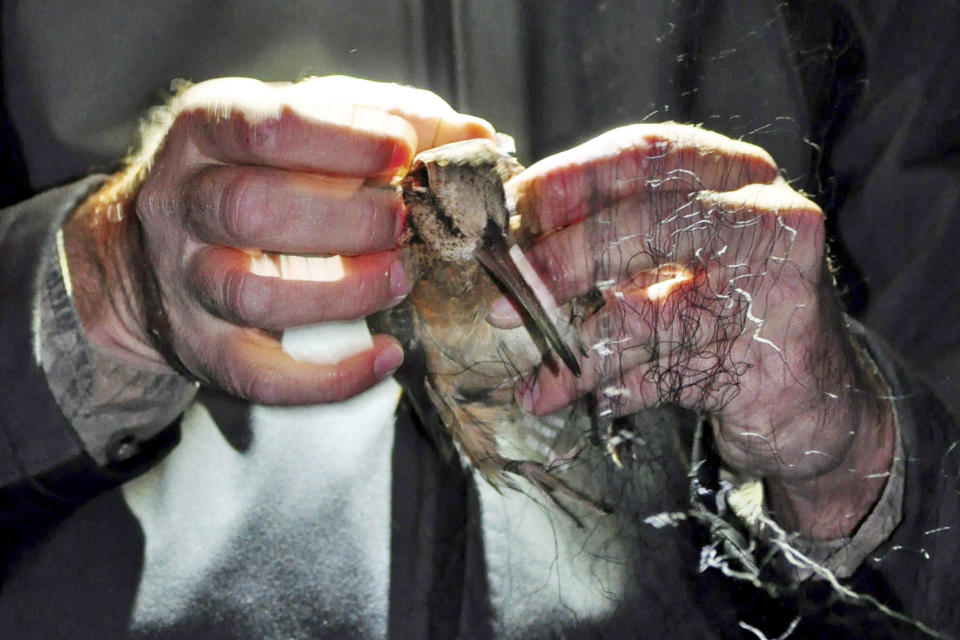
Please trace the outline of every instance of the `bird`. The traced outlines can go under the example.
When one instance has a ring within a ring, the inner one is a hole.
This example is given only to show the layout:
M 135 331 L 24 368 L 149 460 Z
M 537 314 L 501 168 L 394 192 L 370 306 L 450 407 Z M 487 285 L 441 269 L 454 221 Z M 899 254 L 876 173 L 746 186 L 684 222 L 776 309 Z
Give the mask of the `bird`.
M 401 238 L 407 274 L 415 284 L 404 302 L 367 318 L 370 330 L 395 336 L 404 347 L 405 359 L 395 376 L 444 459 L 457 458 L 496 488 L 518 488 L 516 480 L 525 479 L 579 525 L 568 503 L 583 504 L 603 514 L 610 508 L 574 488 L 560 474 L 589 444 L 589 440 L 566 428 L 564 416 L 535 417 L 521 410 L 514 391 L 536 366 L 567 367 L 579 377 L 580 366 L 574 350 L 586 353 L 563 309 L 549 309 L 537 294 L 529 272 L 525 276 L 511 255 L 525 240 L 521 225 L 505 199 L 504 182 L 524 169 L 502 146 L 489 139 L 472 139 L 443 145 L 417 154 L 400 185 L 406 216 L 406 228 Z M 502 294 L 512 299 L 524 320 L 523 327 L 502 330 L 485 321 L 494 303 Z

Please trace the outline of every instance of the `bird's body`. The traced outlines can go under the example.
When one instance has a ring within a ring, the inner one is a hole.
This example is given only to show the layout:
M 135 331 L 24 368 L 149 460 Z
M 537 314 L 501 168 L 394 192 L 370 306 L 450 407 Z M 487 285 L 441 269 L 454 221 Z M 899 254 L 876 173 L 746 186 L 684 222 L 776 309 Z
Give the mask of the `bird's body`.
M 405 302 L 368 320 L 374 330 L 394 334 L 404 345 L 407 356 L 397 376 L 442 451 L 459 456 L 495 486 L 511 483 L 511 476 L 524 476 L 555 501 L 558 493 L 581 501 L 582 497 L 556 476 L 554 463 L 575 444 L 554 419 L 539 420 L 521 410 L 515 396 L 516 387 L 543 358 L 549 345 L 564 363 L 579 372 L 576 361 L 560 335 L 556 320 L 550 317 L 524 280 L 508 254 L 508 245 L 514 244 L 502 182 L 521 169 L 516 161 L 487 140 L 473 140 L 440 147 L 419 155 L 402 186 L 408 218 L 408 232 L 405 243 L 409 252 L 409 271 L 417 280 Z M 485 321 L 493 303 L 503 292 L 513 299 L 528 318 L 526 326 L 504 331 Z

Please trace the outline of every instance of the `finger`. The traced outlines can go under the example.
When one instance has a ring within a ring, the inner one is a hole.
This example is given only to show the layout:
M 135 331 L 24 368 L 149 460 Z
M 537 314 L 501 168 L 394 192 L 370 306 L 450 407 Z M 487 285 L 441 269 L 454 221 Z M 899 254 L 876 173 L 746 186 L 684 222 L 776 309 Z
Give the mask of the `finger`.
M 323 119 L 303 115 L 284 105 L 274 117 L 261 121 L 251 120 L 248 113 L 235 111 L 223 118 L 212 118 L 208 110 L 194 110 L 180 114 L 171 131 L 172 136 L 184 132 L 208 158 L 225 163 L 265 166 L 362 178 L 392 174 L 409 163 L 416 141 L 416 135 L 406 120 L 378 110 L 355 105 L 330 110 Z
M 321 254 L 359 254 L 389 250 L 395 246 L 402 226 L 402 202 L 394 189 L 367 187 L 360 178 L 332 178 L 316 174 L 259 167 L 224 165 L 206 165 L 184 183 L 183 194 L 188 212 L 188 221 L 196 237 L 204 242 L 241 248 L 254 247 L 267 251 Z
M 316 95 L 313 100 L 290 93 L 292 85 L 268 84 L 245 78 L 223 78 L 194 85 L 174 100 L 170 110 L 177 115 L 169 135 L 188 138 L 208 157 L 221 162 L 268 166 L 349 176 L 364 177 L 390 174 L 408 163 L 416 144 L 417 135 L 412 126 L 404 119 L 378 108 L 356 104 L 337 95 Z
M 688 408 L 715 411 L 727 405 L 735 396 L 739 388 L 737 382 L 740 372 L 735 366 L 723 367 L 716 358 L 697 358 L 674 361 L 667 358 L 640 364 L 629 370 L 625 364 L 618 372 L 616 376 L 591 388 L 580 388 L 574 380 L 539 375 L 527 385 L 518 389 L 521 407 L 536 415 L 545 415 L 562 409 L 590 392 L 596 392 L 606 399 L 605 408 L 611 410 L 613 417 L 623 416 L 644 409 L 665 404 L 674 404 Z
M 604 307 L 585 322 L 579 331 L 582 342 L 589 348 L 580 360 L 581 376 L 576 378 L 565 369 L 541 367 L 534 379 L 534 385 L 524 390 L 522 401 L 527 409 L 537 413 L 549 413 L 566 406 L 590 391 L 622 387 L 624 372 L 655 360 L 665 362 L 684 357 L 693 357 L 717 344 L 727 336 L 717 335 L 716 302 L 702 299 L 697 293 L 694 280 L 676 285 L 669 294 L 657 290 L 656 285 L 612 293 Z
M 494 138 L 494 128 L 485 120 L 457 112 L 440 97 L 429 91 L 397 84 L 375 82 L 344 76 L 327 76 L 318 78 L 310 78 L 289 87 L 284 91 L 291 96 L 303 96 L 307 102 L 317 103 L 317 95 L 330 95 L 347 96 L 356 103 L 379 109 L 402 118 L 411 124 L 417 135 L 416 152 L 451 142 L 474 138 Z M 290 99 L 295 103 L 299 99 Z
M 526 224 L 535 231 L 546 231 L 570 224 L 624 197 L 651 190 L 732 190 L 751 183 L 769 183 L 778 176 L 777 166 L 767 152 L 756 146 L 696 127 L 669 123 L 631 125 L 610 131 L 579 146 L 536 163 L 509 182 L 508 187 Z
M 266 84 L 252 79 L 226 78 L 194 85 L 177 99 L 172 108 L 178 115 L 171 133 L 185 131 L 203 153 L 221 162 L 270 166 L 354 177 L 390 176 L 408 165 L 415 151 L 426 146 L 468 137 L 493 137 L 493 128 L 482 120 L 457 113 L 436 96 L 424 91 L 342 77 L 312 79 L 295 84 Z
M 526 255 L 560 305 L 595 288 L 602 290 L 631 279 L 654 268 L 671 264 L 688 265 L 696 264 L 704 270 L 725 269 L 714 276 L 716 282 L 767 272 L 769 263 L 797 265 L 812 276 L 822 257 L 824 237 L 823 213 L 817 205 L 790 188 L 781 178 L 767 185 L 749 184 L 735 191 L 721 192 L 706 191 L 689 194 L 675 191 L 643 194 L 626 198 L 586 219 L 540 237 Z M 492 307 L 490 321 L 498 327 L 508 328 L 519 325 L 520 319 L 508 300 L 500 299 Z
M 214 348 L 206 356 L 209 360 L 200 366 L 202 377 L 237 396 L 268 405 L 298 405 L 341 401 L 350 398 L 389 376 L 402 363 L 403 355 L 400 345 L 391 337 L 379 335 L 373 337 L 373 347 L 334 364 L 321 364 L 295 359 L 284 351 L 279 342 L 261 332 L 252 330 L 232 329 L 222 335 Z
M 693 409 L 717 412 L 727 406 L 739 394 L 740 388 L 739 382 L 746 368 L 745 364 L 737 364 L 721 353 L 705 353 L 701 356 L 686 358 L 680 361 L 665 359 L 640 365 L 624 373 L 617 388 L 624 391 L 610 407 L 614 416 L 622 416 L 644 409 L 669 403 Z M 769 412 L 770 407 L 754 407 L 755 412 Z
M 524 255 L 547 285 L 558 304 L 563 304 L 594 289 L 606 290 L 664 262 L 686 260 L 693 252 L 688 235 L 676 233 L 677 229 L 695 224 L 691 198 L 684 192 L 669 192 L 635 196 L 622 200 L 586 219 L 540 237 Z M 493 304 L 489 318 L 494 325 L 503 328 L 519 326 L 521 319 L 509 300 L 502 297 Z
M 801 265 L 819 265 L 823 255 L 824 237 L 824 215 L 819 206 L 793 189 L 783 179 L 778 179 L 771 185 L 749 184 L 735 191 L 721 192 L 706 191 L 695 194 L 695 209 L 712 218 L 727 237 L 738 241 L 736 247 L 727 242 L 728 249 L 736 249 L 739 258 L 756 260 L 757 255 L 783 262 L 789 261 Z M 768 248 L 768 254 L 758 250 L 757 246 L 743 241 L 745 237 L 761 236 L 767 240 L 759 245 Z
M 220 246 L 210 246 L 200 250 L 192 260 L 188 269 L 188 286 L 203 306 L 213 315 L 241 326 L 275 330 L 327 321 L 357 319 L 394 305 L 409 292 L 410 286 L 396 251 L 352 257 L 336 257 L 328 259 L 297 256 L 268 257 L 264 254 L 253 257 L 248 253 Z
M 418 127 L 419 141 L 417 152 L 430 148 L 458 141 L 477 138 L 485 138 L 494 139 L 494 131 L 492 125 L 482 119 L 462 114 L 456 113 L 455 114 L 421 122 L 414 120 L 414 125 Z

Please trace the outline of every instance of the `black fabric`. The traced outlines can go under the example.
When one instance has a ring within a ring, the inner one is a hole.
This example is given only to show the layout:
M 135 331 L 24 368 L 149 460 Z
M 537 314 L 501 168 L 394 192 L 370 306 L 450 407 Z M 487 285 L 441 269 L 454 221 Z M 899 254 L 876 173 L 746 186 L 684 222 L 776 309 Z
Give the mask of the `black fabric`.
M 859 317 L 864 311 L 869 301 L 869 289 L 862 272 L 839 235 L 837 226 L 839 214 L 851 187 L 849 183 L 840 183 L 835 174 L 832 161 L 838 134 L 848 125 L 866 78 L 866 63 L 864 47 L 852 18 L 842 5 L 830 0 L 814 0 L 807 2 L 785 3 L 784 7 L 797 68 L 808 110 L 811 115 L 809 136 L 811 151 L 809 172 L 799 178 L 794 187 L 816 195 L 816 200 L 826 214 L 827 241 L 836 280 L 848 313 Z
M 55 526 L 42 527 L 17 546 L 0 568 L 0 635 L 5 640 L 49 640 L 63 638 L 74 640 L 101 640 L 127 637 L 144 564 L 144 535 L 137 521 L 126 505 L 120 489 L 112 489 L 89 500 Z M 7 541 L 0 540 L 8 553 Z
M 9 119 L 7 110 L 6 87 L 3 74 L 3 62 L 2 47 L 0 47 L 0 174 L 3 178 L 0 182 L 0 207 L 4 207 L 20 201 L 31 195 L 24 158 L 18 134 Z M 0 34 L 3 30 L 4 3 L 0 3 Z
M 855 95 L 850 116 L 834 136 L 829 162 L 836 184 L 836 229 L 861 274 L 870 297 L 857 318 L 886 339 L 955 413 L 960 409 L 960 344 L 954 327 L 960 322 L 960 280 L 948 276 L 960 231 L 960 155 L 960 84 L 952 70 L 960 43 L 960 2 L 939 0 L 920 4 L 882 0 L 861 0 L 840 3 L 846 8 L 847 23 L 862 54 L 862 71 L 850 89 Z
M 616 126 L 644 121 L 655 122 L 670 120 L 692 122 L 765 147 L 792 178 L 804 175 L 809 165 L 810 148 L 801 142 L 810 125 L 791 48 L 784 41 L 788 28 L 779 8 L 763 0 L 718 3 L 695 0 L 673 0 L 647 3 L 619 2 L 589 5 L 577 2 L 525 3 L 525 18 L 529 31 L 527 62 L 533 152 L 536 159 L 560 151 Z
M 456 51 L 454 46 L 453 35 L 455 24 L 453 19 L 451 2 L 444 0 L 424 0 L 421 5 L 424 14 L 422 38 L 424 42 L 430 43 L 430 53 L 426 59 L 427 81 L 432 90 L 453 105 L 458 104 L 457 87 Z
M 172 450 L 179 440 L 179 421 L 147 440 L 138 442 L 140 453 L 131 459 L 106 466 L 98 465 L 89 455 L 82 453 L 43 473 L 0 488 L 0 540 L 4 549 L 8 550 L 33 537 L 92 498 L 118 486 L 142 473 Z
M 873 553 L 850 581 L 853 588 L 887 593 L 892 607 L 907 612 L 941 630 L 954 634 L 960 632 L 960 581 L 953 570 L 943 570 L 960 556 L 960 537 L 956 530 L 960 513 L 960 423 L 908 364 L 895 364 L 893 353 L 882 341 L 874 339 L 870 346 L 880 362 L 887 363 L 883 373 L 899 411 L 913 420 L 913 424 L 903 430 L 904 448 L 907 453 L 902 522 L 888 541 Z M 922 630 L 910 625 L 903 625 L 918 635 Z
M 491 636 L 487 590 L 477 500 L 472 476 L 455 461 L 443 462 L 407 402 L 402 401 L 399 409 L 392 464 L 393 468 L 391 567 L 388 632 L 391 638 L 442 638 L 465 637 L 481 639 Z
M 5 391 L 0 397 L 0 485 L 4 487 L 30 480 L 83 455 L 83 448 L 72 428 L 62 415 L 47 387 L 43 372 L 35 356 L 31 325 L 41 256 L 53 245 L 51 238 L 66 210 L 89 190 L 89 183 L 48 192 L 1 213 L 0 218 L 0 296 L 4 301 L 0 309 L 0 323 L 4 328 L 4 338 L 0 343 L 0 379 L 5 381 Z M 8 496 L 0 506 L 5 521 L 18 515 Z M 48 492 L 38 483 L 36 494 L 40 495 Z M 40 505 L 48 501 L 38 498 Z
M 36 298 L 38 265 L 44 252 L 54 250 L 53 236 L 61 221 L 73 207 L 101 179 L 91 178 L 79 183 L 44 193 L 0 213 L 0 299 L 0 324 L 4 329 L 4 338 L 0 343 L 0 379 L 4 380 L 4 393 L 0 394 L 0 533 L 6 549 L 11 549 L 13 541 L 68 513 L 89 499 L 141 473 L 175 445 L 178 435 L 175 426 L 145 443 L 139 455 L 120 465 L 100 467 L 87 455 L 74 430 L 61 413 L 47 386 L 44 373 L 35 356 L 32 333 L 33 305 Z

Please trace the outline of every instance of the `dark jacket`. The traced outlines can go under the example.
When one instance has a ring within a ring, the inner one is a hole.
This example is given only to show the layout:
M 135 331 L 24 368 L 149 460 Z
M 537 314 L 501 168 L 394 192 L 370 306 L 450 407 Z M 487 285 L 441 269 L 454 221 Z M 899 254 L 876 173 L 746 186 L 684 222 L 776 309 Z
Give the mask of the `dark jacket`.
M 773 638 L 795 624 L 795 637 L 905 637 L 929 627 L 951 633 L 960 628 L 952 566 L 958 543 L 956 423 L 922 381 L 936 375 L 936 391 L 956 399 L 957 347 L 951 320 L 960 312 L 957 279 L 942 281 L 944 246 L 957 235 L 957 94 L 949 70 L 958 30 L 956 5 L 749 2 L 535 3 L 414 2 L 399 4 L 288 3 L 267 9 L 255 3 L 200 7 L 3 4 L 6 130 L 18 133 L 32 187 L 42 190 L 120 157 L 138 115 L 174 75 L 194 79 L 239 73 L 272 79 L 315 73 L 347 73 L 426 86 L 517 137 L 524 160 L 542 157 L 616 125 L 645 119 L 695 122 L 767 147 L 795 183 L 816 196 L 845 242 L 852 309 L 896 346 L 899 356 L 871 338 L 871 348 L 897 400 L 906 462 L 903 523 L 844 585 L 865 597 L 854 597 L 821 579 L 794 585 L 765 563 L 758 585 L 702 568 L 703 553 L 718 548 L 716 534 L 690 519 L 659 528 L 643 523 L 652 514 L 685 512 L 688 502 L 684 443 L 670 435 L 691 416 L 652 413 L 649 455 L 610 486 L 628 507 L 589 536 L 566 532 L 527 496 L 495 493 L 459 470 L 443 465 L 404 408 L 393 425 L 392 387 L 384 386 L 331 413 L 323 408 L 267 410 L 205 390 L 180 422 L 138 446 L 138 455 L 105 466 L 95 464 L 53 400 L 35 356 L 34 310 L 55 229 L 93 182 L 53 190 L 1 213 L 0 264 L 3 396 L 0 400 L 0 517 L 4 565 L 0 596 L 0 637 L 454 637 L 749 637 L 753 627 Z M 719 486 L 709 472 L 699 503 L 710 503 Z M 901 355 L 925 371 L 917 376 L 895 363 Z

